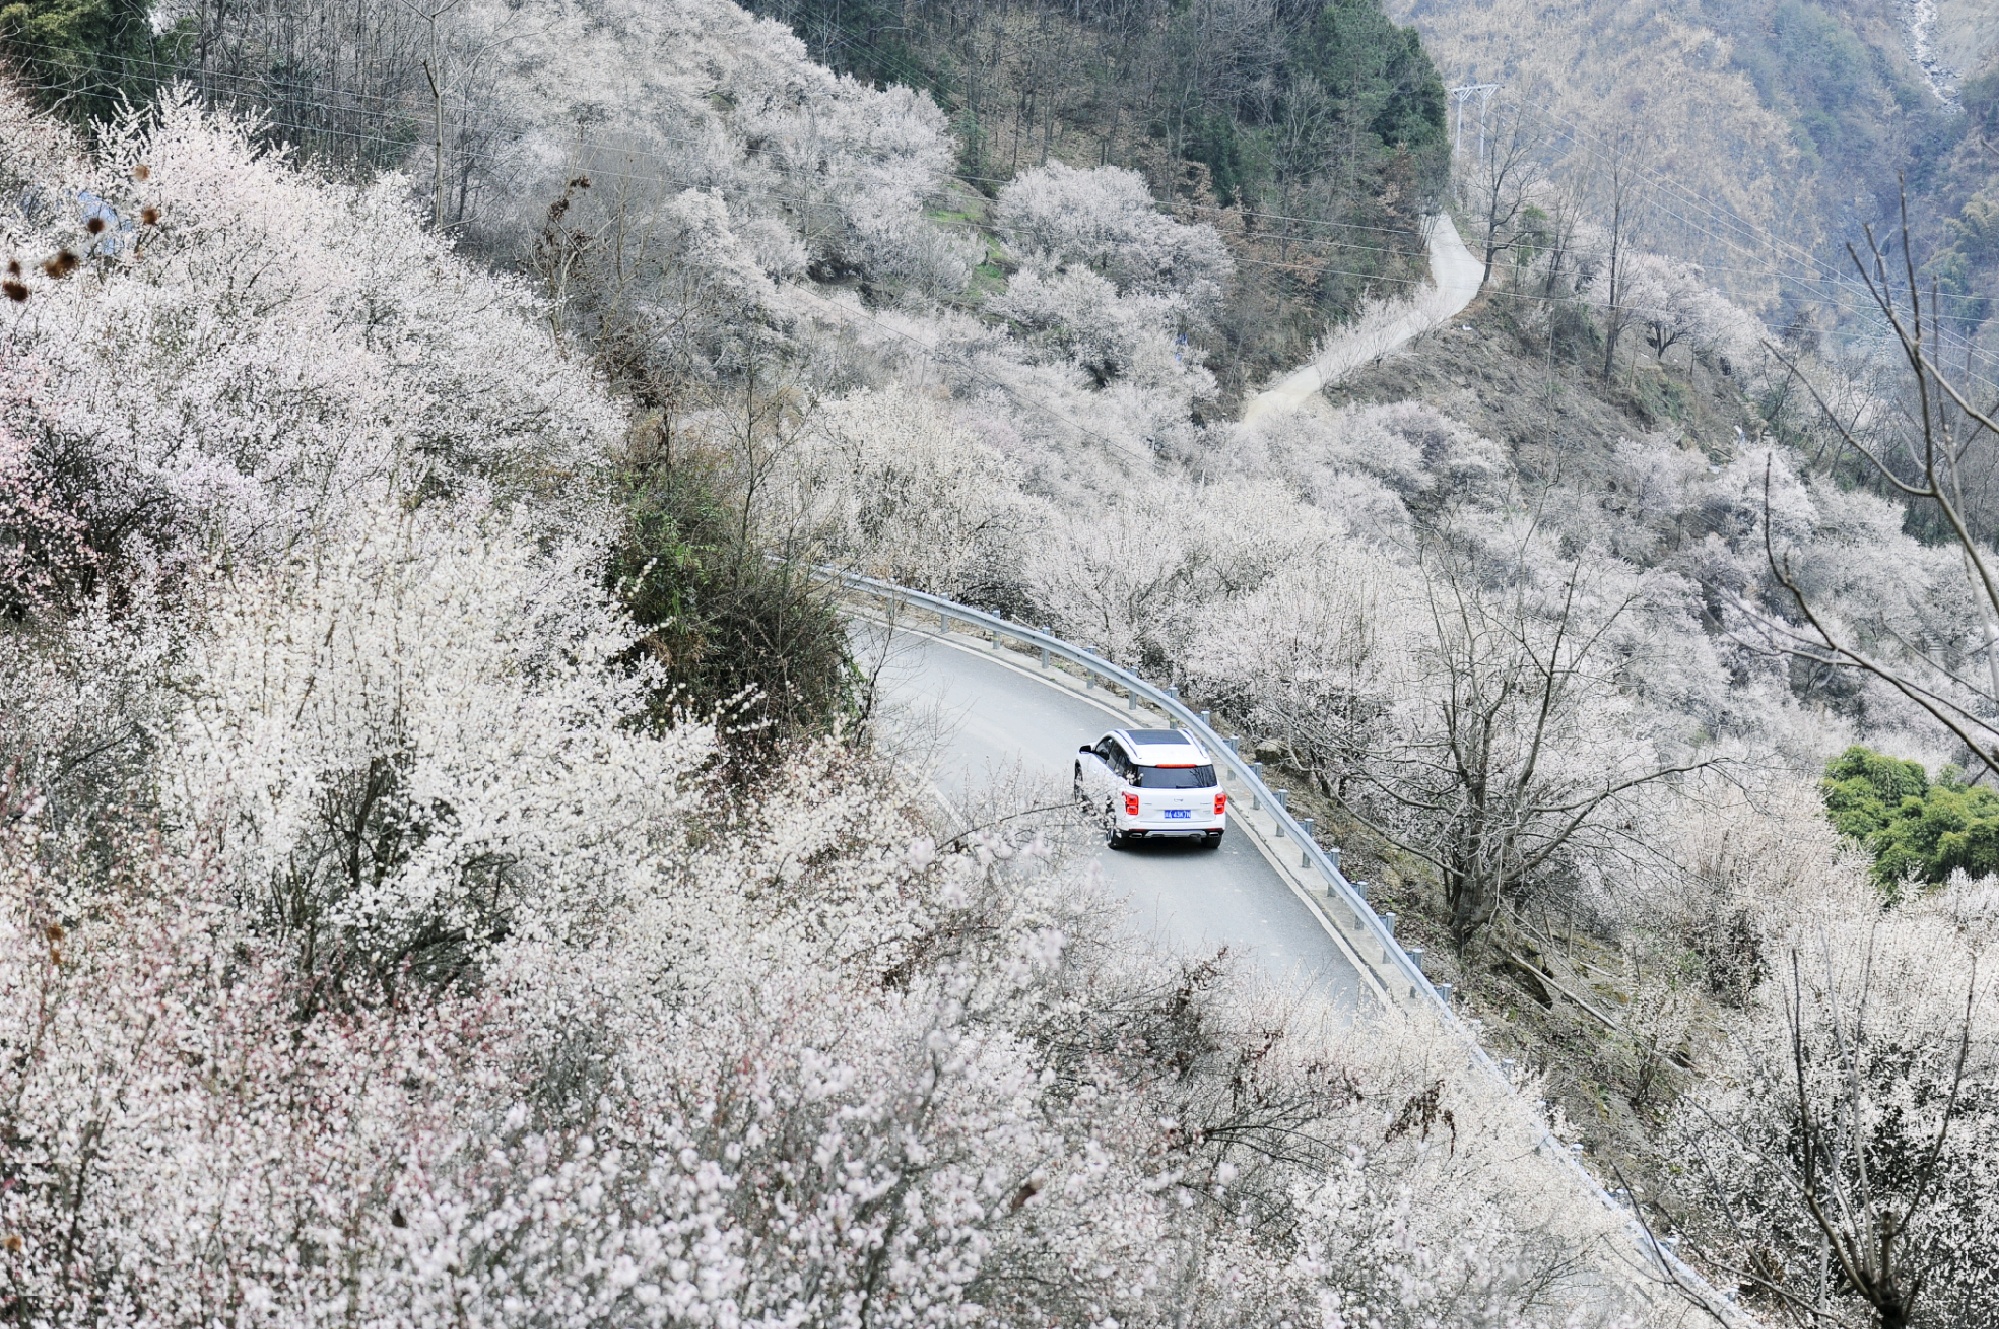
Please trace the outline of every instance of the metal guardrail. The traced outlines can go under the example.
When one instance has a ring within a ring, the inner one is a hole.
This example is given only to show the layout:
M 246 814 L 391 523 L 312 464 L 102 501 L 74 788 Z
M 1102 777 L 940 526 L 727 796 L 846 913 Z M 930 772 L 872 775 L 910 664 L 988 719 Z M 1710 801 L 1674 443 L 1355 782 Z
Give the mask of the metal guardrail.
M 1487 1051 L 1449 1003 L 1449 989 L 1431 983 L 1415 959 L 1393 934 L 1393 916 L 1375 912 L 1362 885 L 1350 881 L 1340 868 L 1340 850 L 1321 847 L 1311 829 L 1289 814 L 1282 791 L 1273 791 L 1262 778 L 1261 766 L 1238 751 L 1238 740 L 1223 738 L 1206 717 L 1180 700 L 1177 688 L 1155 686 L 1130 670 L 1044 630 L 1023 626 L 948 598 L 836 568 L 821 569 L 850 592 L 936 614 L 942 631 L 961 623 L 1038 650 L 1044 667 L 1057 658 L 1078 667 L 1090 678 L 1122 691 L 1133 710 L 1142 702 L 1196 735 L 1250 792 L 1253 807 L 1271 816 L 1278 834 L 1294 842 L 1327 885 L 1328 896 L 1344 904 L 1360 926 L 1381 947 L 1386 973 L 1375 974 L 1384 991 L 1405 990 L 1418 1008 L 1432 1015 L 1463 1044 L 1473 1064 L 1515 1093 L 1511 1076 Z M 1753 1328 L 1757 1322 L 1648 1231 L 1635 1212 L 1612 1195 L 1543 1121 L 1537 1147 L 1568 1169 L 1585 1191 L 1622 1222 L 1643 1261 L 1685 1293 L 1707 1302 L 1708 1311 L 1727 1322 Z M 1381 978 L 1399 979 L 1393 988 Z
M 1178 726 L 1191 732 L 1249 789 L 1253 807 L 1272 817 L 1278 835 L 1296 844 L 1327 885 L 1328 894 L 1345 905 L 1383 951 L 1385 968 L 1400 982 L 1380 984 L 1387 991 L 1401 991 L 1448 1020 L 1453 1019 L 1446 993 L 1438 991 L 1393 934 L 1393 917 L 1375 913 L 1363 888 L 1347 878 L 1339 866 L 1340 851 L 1322 848 L 1311 831 L 1288 812 L 1284 793 L 1272 790 L 1262 779 L 1261 765 L 1242 756 L 1235 741 L 1222 737 L 1205 717 L 1179 700 L 1177 689 L 1154 686 L 1122 666 L 1046 632 L 1016 624 L 946 598 L 853 573 L 836 572 L 845 588 L 937 613 L 941 628 L 961 622 L 1039 649 L 1043 664 L 1056 657 L 1123 691 L 1133 707 L 1141 702 L 1170 717 Z

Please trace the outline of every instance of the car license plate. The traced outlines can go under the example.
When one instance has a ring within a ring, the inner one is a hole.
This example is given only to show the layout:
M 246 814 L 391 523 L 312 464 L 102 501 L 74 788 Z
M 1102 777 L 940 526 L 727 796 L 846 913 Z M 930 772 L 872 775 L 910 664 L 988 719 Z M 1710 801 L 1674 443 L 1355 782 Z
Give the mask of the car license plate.
M 1191 820 L 1191 809 L 1169 809 L 1164 811 L 1165 818 L 1171 820 Z

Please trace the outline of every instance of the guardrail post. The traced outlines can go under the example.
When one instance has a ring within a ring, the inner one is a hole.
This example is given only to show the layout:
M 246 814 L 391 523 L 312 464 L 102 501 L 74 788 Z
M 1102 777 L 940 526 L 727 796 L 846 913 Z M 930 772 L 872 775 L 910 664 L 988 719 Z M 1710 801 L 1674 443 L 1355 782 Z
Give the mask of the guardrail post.
M 1201 710 L 1198 714 L 1203 725 L 1211 727 L 1211 711 L 1207 710 Z
M 1308 842 L 1315 839 L 1315 818 L 1303 818 L 1298 821 Z
M 1450 1003 L 1453 989 L 1453 985 L 1448 983 L 1435 985 L 1437 993 L 1447 1007 Z
M 1342 847 L 1337 846 L 1329 846 L 1324 851 L 1327 855 L 1335 872 L 1340 872 L 1343 853 Z
M 1426 953 L 1425 948 L 1418 946 L 1404 948 L 1406 953 L 1417 970 L 1421 972 L 1423 959 Z
M 1168 697 L 1178 701 L 1179 698 L 1179 691 L 1177 686 L 1167 685 L 1163 690 Z
M 1127 707 L 1128 711 L 1136 712 L 1137 707 L 1137 695 L 1135 691 L 1127 688 Z
M 1230 752 L 1239 754 L 1239 746 L 1240 740 L 1239 736 L 1230 736 L 1224 739 L 1224 745 Z
M 1280 788 L 1272 791 L 1273 796 L 1279 809 L 1288 811 L 1288 790 Z
M 1352 881 L 1350 884 L 1355 894 L 1365 903 L 1370 899 L 1371 883 L 1364 881 Z
M 1393 911 L 1379 914 L 1385 930 L 1393 938 L 1398 917 Z

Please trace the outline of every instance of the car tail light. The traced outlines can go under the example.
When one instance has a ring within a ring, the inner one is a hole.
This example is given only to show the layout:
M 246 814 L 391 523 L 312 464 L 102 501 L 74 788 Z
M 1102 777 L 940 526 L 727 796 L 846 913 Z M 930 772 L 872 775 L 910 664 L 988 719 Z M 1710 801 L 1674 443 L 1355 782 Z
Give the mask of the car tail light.
M 1219 816 L 1226 814 L 1227 796 L 1225 792 L 1216 792 L 1214 799 L 1214 815 Z
M 1123 795 L 1125 815 L 1135 817 L 1139 815 L 1139 798 L 1137 794 L 1127 792 Z

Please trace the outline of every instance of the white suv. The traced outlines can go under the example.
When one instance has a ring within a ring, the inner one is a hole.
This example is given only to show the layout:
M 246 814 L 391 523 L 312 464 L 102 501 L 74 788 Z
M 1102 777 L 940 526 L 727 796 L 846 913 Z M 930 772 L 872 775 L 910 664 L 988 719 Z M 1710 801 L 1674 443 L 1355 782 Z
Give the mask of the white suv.
M 1201 838 L 1208 849 L 1218 846 L 1224 833 L 1227 799 L 1209 755 L 1183 730 L 1114 730 L 1078 750 L 1074 776 L 1074 791 L 1083 808 L 1100 810 L 1110 848 L 1121 849 L 1137 838 Z

